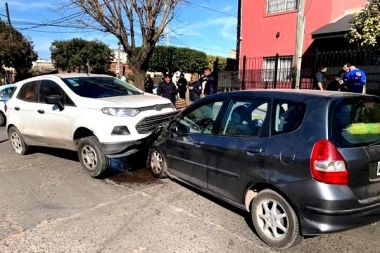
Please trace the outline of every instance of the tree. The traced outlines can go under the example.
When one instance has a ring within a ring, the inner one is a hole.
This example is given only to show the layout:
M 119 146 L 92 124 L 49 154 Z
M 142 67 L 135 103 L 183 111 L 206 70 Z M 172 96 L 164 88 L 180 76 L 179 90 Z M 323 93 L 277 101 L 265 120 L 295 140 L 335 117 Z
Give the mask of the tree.
M 106 45 L 104 43 L 97 40 L 91 41 L 87 41 L 83 39 L 77 38 L 72 39 L 64 41 L 56 41 L 52 42 L 52 46 L 50 47 L 51 53 L 51 57 L 54 62 L 54 66 L 58 69 L 73 71 L 78 70 L 79 72 L 88 71 L 88 63 L 91 67 L 91 72 L 96 73 L 104 73 L 108 72 L 111 61 L 113 57 L 111 49 Z
M 135 82 L 136 86 L 142 89 L 146 72 L 148 68 L 150 56 L 152 55 L 154 47 L 159 40 L 169 22 L 173 17 L 174 10 L 180 0 L 87 0 L 69 0 L 70 3 L 84 11 L 90 18 L 90 20 L 78 20 L 82 25 L 113 34 L 119 41 L 129 58 L 132 70 L 135 76 Z M 101 28 L 93 25 L 94 21 L 99 24 Z M 141 41 L 141 46 L 136 45 L 138 41 Z
M 350 32 L 346 35 L 350 43 L 353 43 L 362 48 L 369 49 L 374 49 L 379 47 L 380 43 L 380 0 L 370 0 L 363 10 L 361 10 L 358 14 L 354 15 L 351 25 Z
M 171 74 L 177 71 L 188 72 L 198 72 L 207 65 L 206 57 L 207 57 L 205 53 L 200 51 L 187 48 L 172 47 L 164 46 L 156 46 L 153 51 L 152 55 L 149 62 L 149 70 L 153 70 L 165 73 L 167 72 Z
M 29 38 L 25 37 L 19 32 L 12 27 L 11 27 L 6 23 L 0 20 L 0 60 L 3 66 L 8 67 L 12 67 L 15 69 L 18 79 L 28 73 L 32 66 L 32 62 L 38 59 L 38 56 L 33 47 L 33 42 Z M 4 69 L 1 70 L 4 72 Z

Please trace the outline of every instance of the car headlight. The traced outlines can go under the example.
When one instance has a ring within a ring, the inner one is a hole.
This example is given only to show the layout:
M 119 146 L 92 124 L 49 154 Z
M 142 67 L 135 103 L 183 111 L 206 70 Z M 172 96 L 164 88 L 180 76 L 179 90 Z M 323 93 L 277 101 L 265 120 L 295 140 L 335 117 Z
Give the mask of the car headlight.
M 102 108 L 102 112 L 107 115 L 116 116 L 120 116 L 133 117 L 137 115 L 140 111 L 138 109 L 130 108 Z

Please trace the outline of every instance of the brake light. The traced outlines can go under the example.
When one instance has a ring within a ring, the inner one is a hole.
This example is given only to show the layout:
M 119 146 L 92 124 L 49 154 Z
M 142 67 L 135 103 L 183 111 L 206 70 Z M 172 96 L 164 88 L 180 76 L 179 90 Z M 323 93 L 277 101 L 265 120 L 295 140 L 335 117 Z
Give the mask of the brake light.
M 8 105 L 4 104 L 4 112 L 8 111 L 7 110 L 7 106 Z
M 310 161 L 311 173 L 314 179 L 321 182 L 329 184 L 347 185 L 349 180 L 348 177 L 348 172 L 346 166 L 346 162 L 343 157 L 337 149 L 332 143 L 327 140 L 321 140 L 316 142 L 313 148 Z

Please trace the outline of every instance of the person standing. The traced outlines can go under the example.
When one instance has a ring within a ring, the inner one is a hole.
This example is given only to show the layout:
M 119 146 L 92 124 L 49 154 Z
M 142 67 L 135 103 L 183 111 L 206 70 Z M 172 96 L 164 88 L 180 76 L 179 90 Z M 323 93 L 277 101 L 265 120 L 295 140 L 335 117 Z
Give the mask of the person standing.
M 157 91 L 157 95 L 161 96 L 168 99 L 175 105 L 176 100 L 176 96 L 178 92 L 176 85 L 172 82 L 172 79 L 170 75 L 166 74 L 164 77 L 164 78 L 163 82 L 159 83 L 158 86 Z
M 193 102 L 199 99 L 201 95 L 202 90 L 202 86 L 200 82 L 199 81 L 198 73 L 193 73 L 191 76 L 191 81 L 189 85 L 189 99 L 192 103 Z
M 349 92 L 364 94 L 366 93 L 366 76 L 365 72 L 359 69 L 352 65 L 351 64 L 350 68 L 345 77 L 345 82 Z
M 204 73 L 206 80 L 207 80 L 205 86 L 204 91 L 204 95 L 207 96 L 212 94 L 216 94 L 217 92 L 217 84 L 213 75 L 210 68 L 206 67 L 208 68 L 205 68 Z
M 153 81 L 150 75 L 147 75 L 145 79 L 145 83 L 144 86 L 145 92 L 149 93 L 153 93 L 154 82 Z
M 315 78 L 316 82 L 315 89 L 318 90 L 326 90 L 327 86 L 325 74 L 327 70 L 327 67 L 323 66 L 324 67 L 320 67 L 318 72 L 316 73 Z
M 186 99 L 187 86 L 188 82 L 187 81 L 184 77 L 184 74 L 182 73 L 181 72 L 180 77 L 177 83 L 179 95 L 180 98 L 185 99 Z

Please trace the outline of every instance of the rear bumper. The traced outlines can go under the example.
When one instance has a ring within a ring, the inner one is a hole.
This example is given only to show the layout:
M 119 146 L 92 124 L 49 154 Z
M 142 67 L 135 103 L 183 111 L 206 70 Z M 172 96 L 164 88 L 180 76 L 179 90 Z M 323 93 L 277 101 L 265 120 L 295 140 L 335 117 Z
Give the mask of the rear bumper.
M 297 182 L 280 186 L 281 190 L 287 195 L 299 216 L 301 227 L 301 231 L 302 235 L 316 235 L 325 234 L 343 231 L 370 224 L 375 222 L 380 221 L 380 202 L 365 204 L 360 203 L 348 186 L 327 185 L 311 179 Z

